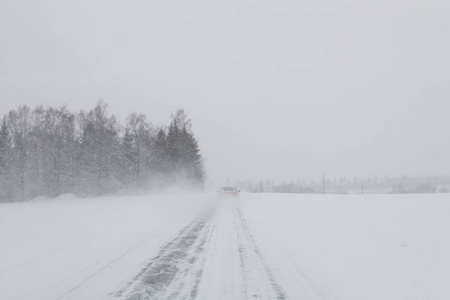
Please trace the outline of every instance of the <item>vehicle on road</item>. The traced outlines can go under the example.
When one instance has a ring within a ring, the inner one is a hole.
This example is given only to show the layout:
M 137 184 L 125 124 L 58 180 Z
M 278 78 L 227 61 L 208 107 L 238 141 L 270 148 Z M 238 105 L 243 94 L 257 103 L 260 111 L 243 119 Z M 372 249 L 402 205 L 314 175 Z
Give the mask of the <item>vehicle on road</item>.
M 231 186 L 224 186 L 219 189 L 218 194 L 221 196 L 238 196 L 240 191 L 235 187 Z

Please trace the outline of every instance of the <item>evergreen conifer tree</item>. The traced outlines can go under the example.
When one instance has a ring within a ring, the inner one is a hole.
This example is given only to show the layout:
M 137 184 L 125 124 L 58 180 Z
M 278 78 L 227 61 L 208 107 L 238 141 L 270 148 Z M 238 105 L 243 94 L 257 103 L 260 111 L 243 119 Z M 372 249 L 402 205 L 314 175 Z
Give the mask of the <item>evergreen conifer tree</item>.
M 120 154 L 122 168 L 121 169 L 122 176 L 121 181 L 126 184 L 131 184 L 133 181 L 133 177 L 135 173 L 134 169 L 136 164 L 137 156 L 136 152 L 133 148 L 133 138 L 128 129 L 126 129 L 123 138 L 122 136 L 121 151 L 121 156 Z
M 168 170 L 168 158 L 167 141 L 167 137 L 164 129 L 159 129 L 153 144 L 153 152 L 154 160 L 153 158 L 152 168 L 156 174 L 156 176 L 163 176 L 167 174 Z
M 11 162 L 10 160 L 12 151 L 11 144 L 11 139 L 6 121 L 6 117 L 3 119 L 0 131 L 0 201 L 4 200 L 8 200 L 12 198 L 11 179 Z

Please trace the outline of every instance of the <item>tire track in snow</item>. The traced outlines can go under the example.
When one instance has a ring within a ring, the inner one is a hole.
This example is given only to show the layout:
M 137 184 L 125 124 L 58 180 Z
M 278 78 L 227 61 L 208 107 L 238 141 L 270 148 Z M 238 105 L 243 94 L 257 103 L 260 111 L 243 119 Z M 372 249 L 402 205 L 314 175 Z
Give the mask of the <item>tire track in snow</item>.
M 128 300 L 153 299 L 195 299 L 198 291 L 198 286 L 201 280 L 202 272 L 202 267 L 206 257 L 205 245 L 209 240 L 214 229 L 210 221 L 211 216 L 205 216 L 197 219 L 180 231 L 177 236 L 161 248 L 157 256 L 152 259 L 131 282 L 114 294 L 117 297 L 124 297 Z
M 128 250 L 122 254 L 96 270 L 91 274 L 85 278 L 79 283 L 64 294 L 61 297 L 61 299 L 66 298 L 66 297 L 80 289 L 83 285 L 89 282 L 93 278 L 102 272 L 103 272 L 118 262 L 134 250 L 142 245 L 148 241 L 144 240 L 138 244 Z M 82 271 L 83 272 L 93 267 L 99 263 L 97 262 Z
M 126 300 L 163 299 L 177 299 L 192 300 L 202 296 L 202 288 L 210 289 L 209 284 L 201 284 L 206 265 L 205 260 L 213 258 L 216 263 L 218 258 L 225 259 L 221 265 L 228 265 L 232 273 L 227 273 L 223 276 L 217 273 L 216 264 L 209 265 L 209 275 L 225 281 L 218 281 L 228 286 L 229 275 L 235 278 L 241 278 L 241 282 L 235 282 L 234 288 L 241 289 L 242 293 L 239 299 L 268 299 L 287 300 L 286 296 L 266 262 L 251 233 L 244 217 L 240 210 L 235 207 L 219 207 L 219 214 L 212 214 L 198 218 L 184 228 L 170 241 L 160 248 L 159 253 L 129 282 L 118 291 L 114 293 L 115 297 Z M 222 243 L 223 235 L 227 232 L 235 238 L 227 239 L 228 243 Z M 222 291 L 218 289 L 211 292 L 219 298 L 223 299 Z M 227 255 L 235 251 L 239 257 L 236 261 L 229 260 L 233 256 Z M 219 243 L 212 247 L 210 242 L 212 238 Z
M 298 287 L 296 299 L 329 299 L 330 295 L 326 296 L 320 288 L 306 272 L 302 268 L 298 263 L 291 258 L 289 254 L 285 252 L 283 247 L 278 247 L 274 245 L 270 250 L 275 250 L 278 261 L 281 264 L 284 276 L 288 275 L 288 282 L 295 278 L 295 285 Z M 280 300 L 287 299 L 287 293 L 282 289 L 265 260 L 259 248 L 241 211 L 237 210 L 236 214 L 243 230 L 240 234 L 245 236 L 245 238 L 240 237 L 241 240 L 250 242 L 250 248 L 253 248 L 254 254 L 259 257 L 259 259 L 267 276 L 269 284 L 275 292 L 276 296 L 263 298 L 256 295 L 255 298 L 260 299 L 276 299 Z M 248 253 L 249 247 L 243 247 L 243 251 L 240 253 Z M 243 258 L 244 263 L 249 259 Z
M 269 300 L 273 299 L 282 300 L 286 300 L 286 296 L 282 289 L 277 282 L 274 277 L 271 270 L 265 262 L 263 257 L 256 243 L 240 210 L 236 209 L 234 212 L 235 226 L 238 237 L 239 248 L 239 252 L 241 263 L 241 269 L 243 273 L 244 283 L 245 288 L 244 292 L 247 299 L 265 299 Z
M 144 238 L 140 238 L 130 247 L 129 245 L 125 246 L 120 246 L 113 252 L 113 256 L 101 261 L 97 261 L 87 266 L 83 269 L 58 283 L 57 285 L 53 286 L 42 295 L 43 296 L 53 299 L 68 299 L 85 285 L 90 283 L 93 278 L 108 270 L 116 264 L 120 263 L 124 258 L 128 256 L 136 250 L 149 242 L 153 238 L 154 234 L 144 234 Z M 57 289 L 62 288 L 62 291 Z M 56 296 L 49 296 L 53 294 Z

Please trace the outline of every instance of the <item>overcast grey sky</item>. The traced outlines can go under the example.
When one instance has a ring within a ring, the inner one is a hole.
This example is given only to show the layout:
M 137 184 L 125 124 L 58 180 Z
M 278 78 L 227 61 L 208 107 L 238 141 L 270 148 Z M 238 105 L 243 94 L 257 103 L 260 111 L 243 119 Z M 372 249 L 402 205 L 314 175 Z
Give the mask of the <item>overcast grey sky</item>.
M 320 179 L 323 171 L 329 177 L 366 177 L 390 175 L 429 175 L 450 173 L 450 38 L 450 6 L 447 1 L 429 0 L 397 1 L 393 0 L 359 1 L 342 0 L 308 1 L 229 0 L 225 1 L 124 1 L 74 1 L 0 0 L 0 116 L 22 104 L 67 105 L 70 110 L 91 109 L 99 98 L 109 103 L 111 112 L 123 120 L 132 111 L 144 112 L 154 124 L 168 124 L 171 112 L 182 107 L 193 121 L 193 130 L 199 140 L 211 181 L 218 184 L 224 179 Z

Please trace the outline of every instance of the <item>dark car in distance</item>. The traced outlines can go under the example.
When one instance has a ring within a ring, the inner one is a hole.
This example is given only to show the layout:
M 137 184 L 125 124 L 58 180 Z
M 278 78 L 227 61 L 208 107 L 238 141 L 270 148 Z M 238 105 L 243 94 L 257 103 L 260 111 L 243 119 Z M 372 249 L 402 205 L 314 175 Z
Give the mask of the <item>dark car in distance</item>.
M 222 186 L 218 192 L 218 194 L 221 196 L 238 196 L 240 191 L 235 187 L 231 186 Z

